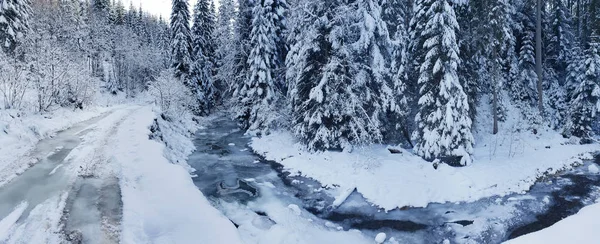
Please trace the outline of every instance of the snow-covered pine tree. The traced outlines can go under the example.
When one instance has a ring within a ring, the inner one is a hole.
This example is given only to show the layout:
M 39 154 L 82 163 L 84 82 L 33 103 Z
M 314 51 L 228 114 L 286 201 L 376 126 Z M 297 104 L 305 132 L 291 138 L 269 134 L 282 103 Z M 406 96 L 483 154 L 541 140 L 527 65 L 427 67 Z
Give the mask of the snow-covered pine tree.
M 558 74 L 560 83 L 563 84 L 565 77 L 565 71 L 568 65 L 568 61 L 572 56 L 571 50 L 574 42 L 574 36 L 571 23 L 572 21 L 570 12 L 563 0 L 553 0 L 552 3 L 553 8 L 551 12 L 550 35 L 547 47 L 546 58 L 550 65 Z
M 535 7 L 534 0 L 526 0 L 518 7 L 517 14 L 517 18 L 519 22 L 517 45 L 519 47 L 518 54 L 518 74 L 513 81 L 508 83 L 509 91 L 514 104 L 521 109 L 526 119 L 535 123 L 536 117 L 540 114 L 534 109 L 537 102 L 537 90 L 536 85 L 538 77 L 535 68 L 535 19 Z
M 239 92 L 244 84 L 248 74 L 249 69 L 248 62 L 248 56 L 251 50 L 250 41 L 250 33 L 252 29 L 252 25 L 253 17 L 252 13 L 255 5 L 255 0 L 238 0 L 237 11 L 237 15 L 234 22 L 235 23 L 234 30 L 234 51 L 233 94 L 233 99 L 237 102 L 241 102 L 242 96 Z
M 193 61 L 191 54 L 192 50 L 191 41 L 191 36 L 189 23 L 190 17 L 187 0 L 172 0 L 172 9 L 170 27 L 171 34 L 170 43 L 171 66 L 175 71 L 175 76 L 178 78 L 182 78 L 186 84 L 190 89 L 194 89 L 190 82 L 188 81 L 191 69 L 191 65 Z
M 408 15 L 410 11 L 408 2 L 405 0 L 389 0 L 384 3 L 382 7 L 383 11 L 382 18 L 385 21 L 391 41 L 390 46 L 392 83 L 390 86 L 393 90 L 393 103 L 391 104 L 386 125 L 388 128 L 384 134 L 384 141 L 398 141 L 401 139 L 407 140 L 408 144 L 412 144 L 410 137 L 410 128 L 411 124 L 409 118 L 411 114 L 411 104 L 414 99 L 408 85 L 408 69 L 409 59 L 408 45 L 409 41 L 408 30 Z
M 515 38 L 511 28 L 514 11 L 508 0 L 492 0 L 484 7 L 483 12 L 485 14 L 481 37 L 483 42 L 481 46 L 482 50 L 479 51 L 485 61 L 485 67 L 489 74 L 482 74 L 486 79 L 481 81 L 484 87 L 490 87 L 485 91 L 489 92 L 491 98 L 493 119 L 493 126 L 492 133 L 495 134 L 499 132 L 499 122 L 504 120 L 506 116 L 505 106 L 503 98 L 505 93 L 505 84 L 508 83 L 506 77 L 505 67 L 508 62 L 510 51 L 515 43 Z M 486 72 L 481 69 L 480 72 Z M 490 48 L 485 49 L 486 46 Z
M 581 143 L 588 143 L 592 142 L 593 134 L 592 126 L 597 117 L 597 115 L 600 111 L 600 86 L 598 78 L 598 65 L 600 65 L 600 57 L 597 49 L 597 45 L 593 44 L 586 52 L 584 63 L 584 67 L 585 73 L 580 74 L 580 82 L 575 90 L 571 99 L 570 114 L 570 123 L 568 123 L 568 131 L 572 135 L 581 138 Z
M 412 92 L 418 93 L 418 79 L 421 65 L 424 61 L 425 55 L 423 46 L 425 41 L 423 34 L 424 29 L 427 22 L 426 8 L 427 6 L 424 0 L 414 0 L 412 6 L 412 13 L 409 25 L 409 36 L 408 51 L 412 61 L 407 66 L 408 70 L 409 88 Z
M 191 33 L 194 52 L 197 50 L 201 50 L 206 56 L 212 58 L 214 54 L 215 43 L 213 37 L 215 26 L 215 18 L 210 6 L 209 0 L 198 0 L 194 7 L 193 16 L 193 24 L 191 29 Z
M 251 50 L 248 59 L 249 71 L 248 76 L 243 86 L 240 91 L 242 109 L 238 117 L 240 124 L 251 133 L 264 134 L 271 128 L 276 117 L 273 112 L 275 111 L 274 106 L 282 96 L 282 92 L 278 85 L 276 73 L 280 67 L 277 43 L 282 37 L 278 35 L 277 28 L 279 19 L 275 9 L 273 8 L 274 0 L 260 0 L 254 8 L 253 13 L 254 18 L 252 23 L 251 40 Z
M 579 85 L 583 76 L 580 74 L 585 74 L 585 66 L 584 68 L 585 60 L 585 55 L 583 51 L 577 46 L 571 50 L 572 56 L 568 58 L 568 65 L 566 69 L 565 85 L 564 86 L 566 94 L 566 102 L 570 103 L 572 97 L 575 91 Z
M 294 119 L 294 132 L 307 146 L 310 150 L 351 149 L 353 145 L 364 144 L 381 141 L 382 115 L 392 102 L 390 83 L 389 61 L 387 29 L 381 17 L 380 6 L 374 1 L 365 0 L 348 3 L 344 1 L 327 1 L 323 3 L 308 2 L 301 6 L 308 12 L 303 15 L 302 20 L 295 23 L 292 33 L 295 37 L 288 60 L 288 78 L 293 84 L 290 94 Z M 298 26 L 304 26 L 305 33 L 297 32 Z
M 305 91 L 310 85 L 320 74 L 319 70 L 324 64 L 329 57 L 328 47 L 326 49 L 326 41 L 325 37 L 328 32 L 324 25 L 330 21 L 325 18 L 321 18 L 325 13 L 330 4 L 334 7 L 333 2 L 322 2 L 306 0 L 294 0 L 288 21 L 288 33 L 287 42 L 290 48 L 286 58 L 286 78 L 289 86 L 288 88 L 289 108 L 294 110 L 294 115 L 299 115 L 303 113 L 304 109 L 300 109 L 302 104 L 307 98 Z M 296 89 L 296 85 L 306 86 L 300 90 Z M 296 121 L 291 124 L 296 124 Z
M 230 97 L 233 90 L 234 64 L 234 59 L 235 51 L 234 53 L 233 28 L 233 22 L 235 15 L 235 4 L 233 0 L 221 0 L 220 3 L 214 35 L 215 45 L 215 63 L 216 73 L 214 79 L 216 88 L 223 93 L 222 100 L 226 97 Z
M 456 33 L 459 28 L 453 8 L 448 0 L 424 0 L 419 2 L 425 11 L 427 21 L 422 33 L 426 40 L 423 47 L 426 54 L 420 69 L 419 81 L 420 87 L 419 110 L 416 117 L 417 130 L 412 134 L 415 142 L 415 152 L 427 160 L 441 159 L 453 163 L 458 159 L 460 165 L 470 165 L 474 141 L 471 131 L 472 122 L 469 116 L 469 107 L 466 95 L 457 77 L 457 67 L 460 61 Z
M 276 54 L 277 70 L 275 70 L 275 78 L 277 87 L 283 94 L 287 94 L 288 84 L 285 79 L 285 62 L 289 47 L 287 42 L 288 30 L 287 24 L 288 6 L 287 0 L 273 0 L 272 7 L 275 18 L 275 28 L 276 38 L 275 42 L 276 48 Z
M 93 11 L 97 12 L 101 12 L 107 15 L 110 11 L 111 4 L 110 0 L 92 0 L 92 7 Z
M 216 96 L 216 89 L 213 80 L 214 56 L 214 45 L 213 34 L 215 25 L 214 20 L 213 13 L 211 13 L 210 6 L 207 0 L 198 0 L 194 8 L 193 17 L 193 24 L 191 29 L 192 49 L 192 57 L 193 63 L 191 67 L 191 81 L 197 88 L 195 95 L 197 96 L 200 113 L 205 114 L 209 113 L 215 102 Z
M 8 53 L 12 53 L 17 45 L 29 28 L 29 17 L 31 13 L 30 3 L 29 0 L 0 0 L 0 46 L 2 50 Z

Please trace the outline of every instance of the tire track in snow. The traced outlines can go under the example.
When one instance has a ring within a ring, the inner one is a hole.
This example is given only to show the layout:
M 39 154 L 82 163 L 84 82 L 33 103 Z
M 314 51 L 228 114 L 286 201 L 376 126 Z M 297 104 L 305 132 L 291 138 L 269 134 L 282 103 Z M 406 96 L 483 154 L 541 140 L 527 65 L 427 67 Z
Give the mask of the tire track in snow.
M 63 213 L 65 239 L 73 243 L 87 243 L 91 244 L 98 243 L 119 243 L 120 235 L 120 225 L 122 218 L 122 203 L 118 177 L 114 171 L 114 165 L 112 165 L 107 147 L 121 125 L 134 111 L 130 111 L 108 128 L 101 128 L 101 139 L 93 135 L 93 140 L 81 146 L 89 150 L 81 153 L 75 160 L 86 162 L 79 165 L 78 176 L 70 192 L 66 207 Z

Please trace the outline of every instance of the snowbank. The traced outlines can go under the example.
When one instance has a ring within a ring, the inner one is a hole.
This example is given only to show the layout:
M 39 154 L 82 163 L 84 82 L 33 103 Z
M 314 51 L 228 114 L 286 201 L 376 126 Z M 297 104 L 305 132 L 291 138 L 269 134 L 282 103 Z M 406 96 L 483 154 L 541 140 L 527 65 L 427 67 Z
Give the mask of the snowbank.
M 573 243 L 591 243 L 598 239 L 597 233 L 597 229 L 600 224 L 600 204 L 595 204 L 583 208 L 575 215 L 566 218 L 547 228 L 540 231 L 528 234 L 503 243 L 507 244 L 530 244 Z
M 97 107 L 84 110 L 75 110 L 62 108 L 50 114 L 40 115 L 27 115 L 22 112 L 14 110 L 0 110 L 0 185 L 2 185 L 37 162 L 36 158 L 27 157 L 35 147 L 39 141 L 53 136 L 58 131 L 68 128 L 77 123 L 93 118 L 114 108 L 109 108 Z
M 475 148 L 475 161 L 470 167 L 456 168 L 441 164 L 436 171 L 431 164 L 405 150 L 400 150 L 402 154 L 391 154 L 384 145 L 376 145 L 357 149 L 352 152 L 333 152 L 311 153 L 304 150 L 288 132 L 275 132 L 270 135 L 259 138 L 253 138 L 251 146 L 255 152 L 284 165 L 285 169 L 293 174 L 307 176 L 319 181 L 324 185 L 338 186 L 342 189 L 355 189 L 370 202 L 387 210 L 408 206 L 417 207 L 425 207 L 430 203 L 473 201 L 486 197 L 524 192 L 532 186 L 538 178 L 570 167 L 581 162 L 581 158 L 591 158 L 589 153 L 599 149 L 598 145 L 570 145 L 557 133 L 546 133 L 537 137 L 520 135 L 520 139 L 518 147 L 514 145 L 514 139 L 501 142 L 499 138 L 490 137 Z M 495 143 L 491 145 L 485 141 Z
M 136 111 L 124 121 L 118 130 L 111 149 L 114 153 L 113 160 L 121 166 L 120 184 L 122 189 L 123 209 L 123 215 L 121 243 L 226 243 L 230 244 L 241 243 L 239 235 L 233 224 L 212 206 L 193 183 L 186 169 L 182 166 L 169 163 L 163 154 L 165 148 L 163 144 L 149 139 L 149 128 L 152 124 L 155 117 L 154 112 L 147 106 Z

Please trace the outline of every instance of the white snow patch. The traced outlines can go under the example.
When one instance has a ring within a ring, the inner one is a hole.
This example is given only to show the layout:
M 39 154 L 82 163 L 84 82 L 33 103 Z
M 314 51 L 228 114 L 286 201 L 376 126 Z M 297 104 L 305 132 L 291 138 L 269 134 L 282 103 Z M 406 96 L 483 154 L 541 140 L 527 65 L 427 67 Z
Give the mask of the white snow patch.
M 1 243 L 19 244 L 26 243 L 64 243 L 63 236 L 61 232 L 61 220 L 66 203 L 68 193 L 64 192 L 64 193 L 51 198 L 34 207 L 26 218 L 22 223 L 18 223 L 11 229 L 12 233 L 5 239 L 0 239 Z
M 543 230 L 525 235 L 509 241 L 505 242 L 505 244 L 532 244 L 573 243 L 596 243 L 592 240 L 598 240 L 598 226 L 600 226 L 600 204 L 593 204 L 582 209 L 575 215 L 566 218 Z
M 341 190 L 340 194 L 336 197 L 332 204 L 332 208 L 336 208 L 346 201 L 346 200 L 352 193 L 356 188 L 354 187 L 350 187 L 342 190 Z
M 289 132 L 279 131 L 260 138 L 253 138 L 251 146 L 255 152 L 262 155 L 268 160 L 272 160 L 284 165 L 285 170 L 295 175 L 301 174 L 319 181 L 324 185 L 338 185 L 342 189 L 356 188 L 368 201 L 387 210 L 406 206 L 425 207 L 430 203 L 459 202 L 471 202 L 485 197 L 500 196 L 527 191 L 540 177 L 581 164 L 581 159 L 590 159 L 589 152 L 598 151 L 598 145 L 570 145 L 557 132 L 539 132 L 537 137 L 521 135 L 518 143 L 523 146 L 516 146 L 508 141 L 498 142 L 493 146 L 494 155 L 485 140 L 475 148 L 475 161 L 469 167 L 455 168 L 442 163 L 436 171 L 431 164 L 410 153 L 390 154 L 385 145 L 374 145 L 356 149 L 352 152 L 327 152 L 311 153 L 306 151 Z M 546 145 L 551 145 L 551 149 L 545 149 Z M 488 138 L 488 142 L 497 140 Z
M 301 214 L 301 210 L 299 206 L 294 204 L 290 204 L 289 206 L 288 204 L 288 208 L 297 216 L 300 216 Z
M 0 221 L 0 240 L 4 240 L 9 236 L 10 232 L 10 230 L 20 217 L 28 206 L 28 202 L 23 202 L 16 206 L 15 208 L 11 213 Z
M 600 173 L 600 170 L 596 164 L 590 164 L 588 167 L 588 171 L 593 174 L 597 174 Z
M 62 167 L 63 165 L 64 164 L 59 164 L 47 175 L 52 175 L 56 173 L 56 171 Z

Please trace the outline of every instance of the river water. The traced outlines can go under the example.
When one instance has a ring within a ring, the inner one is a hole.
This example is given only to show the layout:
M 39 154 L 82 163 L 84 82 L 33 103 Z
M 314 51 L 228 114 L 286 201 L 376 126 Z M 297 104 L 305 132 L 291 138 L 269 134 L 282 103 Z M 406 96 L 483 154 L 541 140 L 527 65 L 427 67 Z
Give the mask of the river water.
M 237 226 L 247 222 L 251 223 L 251 228 L 244 226 L 244 231 L 254 238 L 250 243 L 260 241 L 259 235 L 273 226 L 282 216 L 276 216 L 277 211 L 268 211 L 275 206 L 285 206 L 306 216 L 313 225 L 335 231 L 359 230 L 366 239 L 374 240 L 376 234 L 382 232 L 396 241 L 389 243 L 441 243 L 447 240 L 453 243 L 497 243 L 545 228 L 568 216 L 572 215 L 584 206 L 594 203 L 600 196 L 600 175 L 588 171 L 588 166 L 600 163 L 599 158 L 573 170 L 543 179 L 533 186 L 528 193 L 482 199 L 472 203 L 455 203 L 431 204 L 425 208 L 398 209 L 386 212 L 365 201 L 359 193 L 353 192 L 347 200 L 337 208 L 332 208 L 334 190 L 322 186 L 316 181 L 301 177 L 290 177 L 279 164 L 267 161 L 252 153 L 248 145 L 250 138 L 237 128 L 234 122 L 225 117 L 219 117 L 212 120 L 209 125 L 199 130 L 194 141 L 197 151 L 190 156 L 189 163 L 196 171 L 195 184 L 212 202 L 221 211 Z M 254 216 L 248 220 L 242 216 Z

